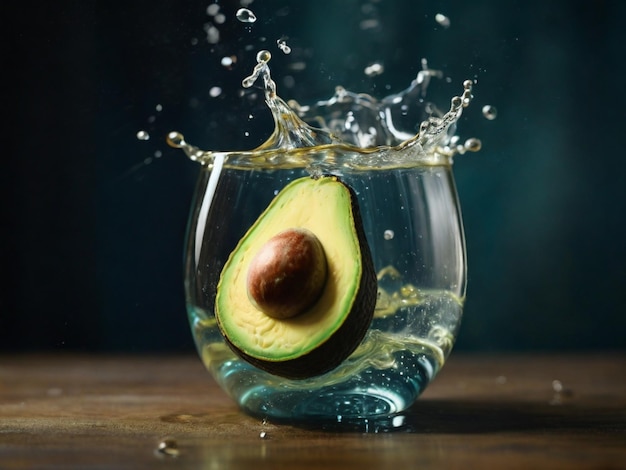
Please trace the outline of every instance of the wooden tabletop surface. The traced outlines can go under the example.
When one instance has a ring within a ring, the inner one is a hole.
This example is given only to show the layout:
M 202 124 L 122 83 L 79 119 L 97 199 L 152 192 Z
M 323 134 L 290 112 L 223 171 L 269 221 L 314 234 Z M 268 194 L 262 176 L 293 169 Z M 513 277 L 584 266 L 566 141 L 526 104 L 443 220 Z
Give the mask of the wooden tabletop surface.
M 244 469 L 390 469 L 397 470 L 430 468 L 461 469 L 626 469 L 626 353 L 612 354 L 478 356 L 453 353 L 443 370 L 418 401 L 403 417 L 403 425 L 395 432 L 345 432 L 263 422 L 240 413 L 204 369 L 197 356 L 170 356 L 0 355 L 0 469 L 139 469 L 143 468 Z

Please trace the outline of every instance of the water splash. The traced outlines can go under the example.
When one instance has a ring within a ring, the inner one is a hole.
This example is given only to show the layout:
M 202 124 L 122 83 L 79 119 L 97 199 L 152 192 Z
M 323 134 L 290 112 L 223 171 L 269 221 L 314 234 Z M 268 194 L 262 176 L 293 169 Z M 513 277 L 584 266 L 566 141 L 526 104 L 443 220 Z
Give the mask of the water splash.
M 460 144 L 460 138 L 454 134 L 458 120 L 472 100 L 473 81 L 463 81 L 463 93 L 452 98 L 447 112 L 440 112 L 438 108 L 424 99 L 430 80 L 444 76 L 441 72 L 429 68 L 426 61 L 422 59 L 422 68 L 406 90 L 379 100 L 367 94 L 357 94 L 338 86 L 333 97 L 306 107 L 294 101 L 287 103 L 277 95 L 276 84 L 272 79 L 268 64 L 272 56 L 268 50 L 260 50 L 256 58 L 257 62 L 251 74 L 242 81 L 243 88 L 252 88 L 260 79 L 266 103 L 272 114 L 275 125 L 274 131 L 265 142 L 254 150 L 226 152 L 204 151 L 186 142 L 179 132 L 170 133 L 167 140 L 171 146 L 182 149 L 190 159 L 211 166 L 218 156 L 229 167 L 250 167 L 270 165 L 277 168 L 308 168 L 310 172 L 331 171 L 339 167 L 370 168 L 388 168 L 412 165 L 450 165 L 454 155 L 481 150 L 480 140 L 472 138 Z M 420 129 L 403 129 L 401 123 L 417 115 Z

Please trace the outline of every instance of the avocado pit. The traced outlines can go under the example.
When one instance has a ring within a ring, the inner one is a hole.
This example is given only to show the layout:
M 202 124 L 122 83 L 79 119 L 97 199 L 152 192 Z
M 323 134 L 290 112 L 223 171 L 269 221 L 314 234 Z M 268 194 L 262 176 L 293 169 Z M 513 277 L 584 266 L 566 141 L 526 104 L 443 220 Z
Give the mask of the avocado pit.
M 247 274 L 246 286 L 249 299 L 258 310 L 275 319 L 286 319 L 302 314 L 318 299 L 325 286 L 327 275 L 327 263 L 324 250 L 319 240 L 311 231 L 301 228 L 292 228 L 283 231 L 272 237 L 260 248 L 250 263 Z

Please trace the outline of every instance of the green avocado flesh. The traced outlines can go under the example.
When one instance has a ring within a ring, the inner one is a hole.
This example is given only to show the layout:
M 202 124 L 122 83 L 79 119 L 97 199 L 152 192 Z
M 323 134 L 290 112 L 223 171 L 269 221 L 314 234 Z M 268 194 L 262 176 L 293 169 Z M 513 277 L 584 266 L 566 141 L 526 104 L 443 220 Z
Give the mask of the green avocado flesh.
M 225 264 L 217 288 L 215 311 L 218 325 L 226 341 L 236 354 L 256 366 L 273 374 L 289 378 L 306 378 L 322 374 L 336 367 L 353 352 L 362 340 L 371 322 L 376 301 L 377 283 L 370 252 L 365 237 L 355 195 L 351 189 L 334 176 L 325 176 L 316 179 L 305 177 L 293 181 L 278 194 L 240 241 Z M 261 311 L 250 298 L 247 287 L 248 268 L 258 252 L 274 237 L 285 230 L 309 230 L 320 241 L 327 264 L 325 286 L 304 312 L 291 318 L 277 319 Z

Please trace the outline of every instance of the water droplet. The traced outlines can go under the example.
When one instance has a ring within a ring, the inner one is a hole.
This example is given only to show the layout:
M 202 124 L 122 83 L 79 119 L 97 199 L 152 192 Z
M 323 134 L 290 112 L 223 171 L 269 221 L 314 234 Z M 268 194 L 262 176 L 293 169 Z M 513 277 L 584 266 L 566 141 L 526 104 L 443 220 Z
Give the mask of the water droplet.
M 155 108 L 157 112 L 161 112 L 163 109 L 162 105 L 161 104 L 157 104 L 155 107 Z
M 254 13 L 250 10 L 246 8 L 240 8 L 236 13 L 236 17 L 240 22 L 245 23 L 254 23 L 257 19 Z
M 171 147 L 178 148 L 182 148 L 185 144 L 184 136 L 180 133 L 175 131 L 168 133 L 166 141 Z
M 220 63 L 221 63 L 222 66 L 229 68 L 236 62 L 236 56 L 226 56 L 222 58 Z
M 371 76 L 376 76 L 382 74 L 384 71 L 384 66 L 380 63 L 377 62 L 370 65 L 364 69 L 364 73 L 368 76 L 373 77 Z
M 159 442 L 157 449 L 158 454 L 170 457 L 176 457 L 180 454 L 178 447 L 177 441 L 172 438 L 165 438 Z
M 466 151 L 477 152 L 481 149 L 483 143 L 479 140 L 481 139 L 473 138 L 472 138 L 465 140 L 464 147 Z
M 399 415 L 392 418 L 392 426 L 397 428 L 403 426 L 405 422 L 405 416 L 401 415 Z
M 494 106 L 490 105 L 487 105 L 483 106 L 482 111 L 484 117 L 489 120 L 493 120 L 496 119 L 497 115 L 497 110 Z
M 559 380 L 553 380 L 552 383 L 552 388 L 554 392 L 559 393 L 563 391 L 563 385 L 561 381 Z
M 212 87 L 211 87 L 209 91 L 209 95 L 214 98 L 219 96 L 222 92 L 222 90 L 220 87 L 216 86 Z
M 277 41 L 277 45 L 280 50 L 285 54 L 290 54 L 291 52 L 291 47 L 287 45 L 285 40 L 284 39 L 280 39 L 278 40 Z
M 138 140 L 146 141 L 150 139 L 150 136 L 148 132 L 143 130 L 141 130 L 137 132 L 136 136 Z
M 156 150 L 154 153 L 154 157 L 157 158 L 161 158 L 162 156 L 162 152 L 160 150 Z
M 435 15 L 435 18 L 436 22 L 445 28 L 448 28 L 450 25 L 450 19 L 446 16 L 440 13 L 439 13 Z
M 215 26 L 210 23 L 209 23 L 205 25 L 205 27 L 206 39 L 209 44 L 216 44 L 219 42 L 220 38 L 220 34 L 219 30 Z
M 259 435 L 260 438 L 262 439 L 266 439 L 267 437 L 267 433 L 265 431 L 261 431 Z
M 206 10 L 207 15 L 212 16 L 214 16 L 218 14 L 220 10 L 220 5 L 216 3 L 209 5 Z
M 372 18 L 373 19 L 368 19 L 361 21 L 359 26 L 361 30 L 370 30 L 375 29 L 379 27 L 380 23 L 378 19 Z
M 387 229 L 386 231 L 385 229 L 383 236 L 385 240 L 390 240 L 394 238 L 395 234 L 393 230 Z
M 258 52 L 256 57 L 257 63 L 261 64 L 262 63 L 266 63 L 270 61 L 271 57 L 272 57 L 270 52 L 266 50 L 262 50 Z

